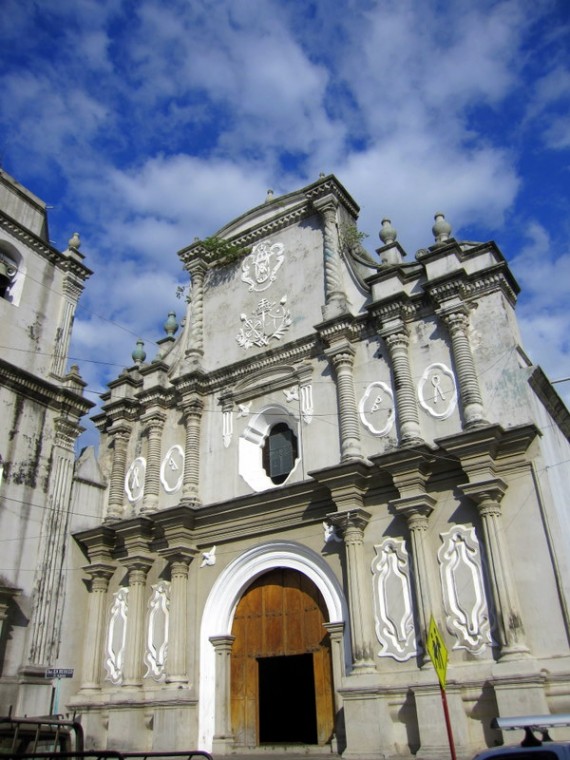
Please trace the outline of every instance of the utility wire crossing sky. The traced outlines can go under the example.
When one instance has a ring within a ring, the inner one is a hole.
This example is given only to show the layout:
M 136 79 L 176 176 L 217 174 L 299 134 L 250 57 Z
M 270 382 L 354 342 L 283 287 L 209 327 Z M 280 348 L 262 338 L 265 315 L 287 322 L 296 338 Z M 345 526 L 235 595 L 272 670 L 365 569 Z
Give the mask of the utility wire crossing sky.
M 276 197 L 316 180 L 320 173 L 334 173 L 362 207 L 359 226 L 370 254 L 381 245 L 378 236 L 382 218 L 390 218 L 410 262 L 418 249 L 432 244 L 433 213 L 443 211 L 457 240 L 497 241 L 522 289 L 518 309 L 525 349 L 553 380 L 570 377 L 570 174 L 570 4 L 565 0 L 441 0 L 305 0 L 3 0 L 0 24 L 0 165 L 50 205 L 50 239 L 61 250 L 75 231 L 80 232 L 85 263 L 94 271 L 78 308 L 72 348 L 90 392 L 99 391 L 127 365 L 139 335 L 151 360 L 169 310 L 183 318 L 185 302 L 176 298 L 177 286 L 188 284 L 176 252 L 193 241 L 213 234 L 225 223 L 264 201 L 270 187 Z M 570 382 L 554 386 L 567 401 L 570 397 Z

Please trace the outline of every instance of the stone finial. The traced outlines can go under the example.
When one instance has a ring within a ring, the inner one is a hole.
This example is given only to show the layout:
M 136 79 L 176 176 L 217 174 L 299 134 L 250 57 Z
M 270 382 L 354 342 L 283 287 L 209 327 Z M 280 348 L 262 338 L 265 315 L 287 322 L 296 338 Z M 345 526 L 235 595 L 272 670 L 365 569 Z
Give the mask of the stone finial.
M 322 179 L 326 177 L 324 176 L 326 176 L 324 172 L 320 172 L 319 175 L 319 179 Z
M 379 235 L 380 239 L 384 245 L 388 245 L 396 241 L 397 235 L 397 231 L 391 224 L 391 220 L 388 218 L 384 218 L 381 223 L 382 225 Z
M 136 346 L 132 353 L 132 358 L 136 365 L 140 365 L 145 361 L 146 357 L 146 353 L 143 347 L 145 342 L 141 339 L 137 339 Z
M 450 238 L 452 229 L 450 224 L 445 220 L 445 216 L 443 212 L 436 212 L 434 216 L 435 222 L 432 228 L 432 232 L 435 238 L 436 244 L 442 244 Z
M 78 250 L 81 246 L 81 242 L 80 237 L 78 232 L 74 232 L 71 238 L 69 239 L 68 244 L 69 248 Z
M 273 189 L 268 189 L 265 201 L 265 203 L 271 202 L 274 198 L 274 193 Z
M 163 326 L 166 333 L 168 337 L 173 337 L 177 330 L 179 326 L 176 319 L 176 315 L 174 311 L 170 311 L 168 314 L 168 317 Z

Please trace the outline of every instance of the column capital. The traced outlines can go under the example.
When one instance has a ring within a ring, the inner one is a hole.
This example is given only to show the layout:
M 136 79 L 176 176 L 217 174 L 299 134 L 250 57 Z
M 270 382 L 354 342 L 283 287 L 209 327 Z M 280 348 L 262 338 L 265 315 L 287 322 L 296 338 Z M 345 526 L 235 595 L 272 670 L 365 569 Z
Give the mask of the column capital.
M 99 564 L 104 565 L 110 565 L 113 561 L 113 553 L 116 541 L 115 531 L 111 528 L 105 525 L 101 525 L 93 529 L 74 534 L 74 538 L 80 545 L 87 556 L 92 566 Z
M 320 213 L 323 213 L 327 211 L 332 211 L 336 212 L 339 205 L 338 198 L 333 194 L 329 194 L 313 200 L 312 203 L 313 207 Z
M 357 529 L 363 533 L 371 517 L 370 513 L 363 509 L 354 509 L 343 512 L 339 512 L 331 513 L 326 515 L 327 520 L 340 530 L 343 534 L 352 529 Z
M 508 487 L 505 481 L 500 478 L 496 477 L 459 486 L 459 490 L 468 498 L 474 502 L 480 508 L 489 507 L 491 504 L 496 505 L 497 510 L 500 511 L 500 503 Z
M 162 410 L 155 409 L 148 411 L 141 417 L 141 421 L 149 432 L 157 431 L 161 431 L 166 420 L 166 414 Z

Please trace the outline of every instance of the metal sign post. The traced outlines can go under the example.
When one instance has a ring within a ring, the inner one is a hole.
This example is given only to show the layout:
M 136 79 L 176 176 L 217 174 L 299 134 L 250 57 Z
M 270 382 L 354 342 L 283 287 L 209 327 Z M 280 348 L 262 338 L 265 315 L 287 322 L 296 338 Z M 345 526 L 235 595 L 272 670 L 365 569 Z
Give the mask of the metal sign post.
M 451 756 L 452 760 L 456 760 L 456 754 L 445 689 L 446 685 L 446 674 L 448 658 L 448 652 L 433 616 L 431 616 L 426 644 L 426 649 L 434 666 L 438 677 L 447 733 Z
M 56 684 L 52 696 L 51 714 L 57 715 L 59 708 L 60 688 L 61 678 L 72 678 L 74 673 L 74 668 L 47 668 L 45 674 L 45 678 L 49 680 L 56 680 Z

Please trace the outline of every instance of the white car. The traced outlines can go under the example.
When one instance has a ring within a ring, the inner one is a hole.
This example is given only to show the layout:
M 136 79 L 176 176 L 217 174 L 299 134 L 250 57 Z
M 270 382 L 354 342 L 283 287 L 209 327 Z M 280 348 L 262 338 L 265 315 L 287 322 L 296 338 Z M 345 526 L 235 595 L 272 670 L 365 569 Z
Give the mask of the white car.
M 504 731 L 521 730 L 525 732 L 521 744 L 512 746 L 503 746 L 481 752 L 473 760 L 570 760 L 570 741 L 554 741 L 550 735 L 550 729 L 570 726 L 570 714 L 561 714 L 559 715 L 537 715 L 497 718 L 492 721 L 491 727 Z

